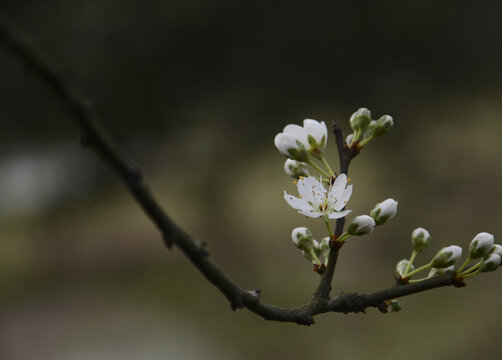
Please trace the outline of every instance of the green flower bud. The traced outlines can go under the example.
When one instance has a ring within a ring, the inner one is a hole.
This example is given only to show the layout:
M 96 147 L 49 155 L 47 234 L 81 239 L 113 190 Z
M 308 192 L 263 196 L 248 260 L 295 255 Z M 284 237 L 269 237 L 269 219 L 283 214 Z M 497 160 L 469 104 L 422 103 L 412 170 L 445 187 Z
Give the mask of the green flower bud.
M 390 130 L 393 125 L 393 119 L 390 115 L 385 115 L 383 116 L 377 120 L 375 128 L 373 132 L 373 137 L 378 137 L 387 134 Z
M 487 258 L 483 260 L 480 271 L 483 272 L 487 272 L 496 270 L 501 264 L 501 257 L 495 253 L 491 253 Z
M 402 308 L 400 304 L 397 300 L 391 300 L 389 306 L 390 304 L 391 312 L 397 312 L 402 310 Z
M 493 246 L 490 251 L 490 254 L 494 253 L 502 257 L 502 246 L 498 244 L 497 244 L 493 245 Z
M 352 115 L 350 119 L 350 124 L 354 132 L 359 130 L 362 131 L 366 130 L 371 120 L 371 113 L 368 109 L 364 108 L 360 108 L 354 113 Z
M 320 241 L 319 252 L 320 256 L 322 256 L 324 261 L 324 264 L 327 266 L 330 250 L 330 244 L 329 246 L 330 240 L 330 238 L 329 237 L 325 237 Z
M 396 274 L 401 277 L 403 277 L 407 268 L 408 268 L 409 260 L 407 259 L 403 259 L 399 261 L 396 266 Z M 410 268 L 410 270 L 413 270 L 414 268 L 413 264 Z
M 444 248 L 440 250 L 432 260 L 432 268 L 444 268 L 448 267 L 452 265 L 461 257 L 462 253 L 462 249 L 458 246 L 453 245 Z
M 494 235 L 484 232 L 483 232 L 476 235 L 472 241 L 471 240 L 469 251 L 469 255 L 471 259 L 475 259 L 483 257 L 489 254 L 494 244 Z
M 292 232 L 292 240 L 295 246 L 299 249 L 308 252 L 312 251 L 314 247 L 313 238 L 312 234 L 308 228 L 304 227 L 297 227 L 299 228 L 295 228 Z
M 347 230 L 350 235 L 356 235 L 358 236 L 370 233 L 372 232 L 375 225 L 375 222 L 373 218 L 369 216 L 365 215 L 361 215 L 354 218 L 349 225 Z
M 398 202 L 393 199 L 389 198 L 382 202 L 377 204 L 374 208 L 370 213 L 370 215 L 375 221 L 375 225 L 381 225 L 395 216 L 397 212 L 397 208 Z
M 306 177 L 310 176 L 309 169 L 308 171 L 307 163 L 298 161 L 297 160 L 287 159 L 284 165 L 284 169 L 286 173 L 290 176 L 295 179 L 297 179 L 301 176 Z
M 417 228 L 412 232 L 412 236 L 411 236 L 414 249 L 417 253 L 422 251 L 430 242 L 431 237 L 429 233 L 426 229 L 422 228 Z

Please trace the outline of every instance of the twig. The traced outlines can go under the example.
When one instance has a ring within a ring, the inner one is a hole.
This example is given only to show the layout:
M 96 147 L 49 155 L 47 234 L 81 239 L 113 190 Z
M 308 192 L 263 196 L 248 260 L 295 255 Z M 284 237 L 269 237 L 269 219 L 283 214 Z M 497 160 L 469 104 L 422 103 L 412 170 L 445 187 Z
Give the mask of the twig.
M 138 204 L 159 230 L 166 245 L 170 248 L 173 244 L 180 249 L 208 280 L 220 290 L 230 302 L 232 309 L 245 307 L 265 319 L 307 325 L 314 324 L 313 316 L 327 312 L 362 312 L 368 307 L 377 307 L 384 301 L 442 286 L 459 285 L 453 276 L 443 276 L 429 279 L 419 283 L 397 286 L 368 294 L 342 294 L 329 300 L 329 295 L 337 252 L 333 248 L 329 256 L 333 269 L 323 276 L 319 287 L 322 301 L 313 301 L 305 305 L 293 308 L 282 308 L 260 301 L 260 290 L 248 291 L 241 288 L 227 276 L 210 260 L 207 252 L 202 244 L 194 239 L 174 223 L 163 210 L 144 184 L 142 173 L 138 167 L 111 139 L 101 127 L 90 101 L 66 81 L 59 67 L 22 33 L 11 24 L 0 14 L 0 41 L 16 56 L 43 79 L 69 109 L 81 134 L 82 145 L 94 151 L 117 175 Z M 341 157 L 341 172 L 347 173 L 352 153 L 345 151 L 343 161 Z M 335 130 L 337 145 L 343 147 L 343 137 Z M 341 234 L 343 227 L 343 219 L 337 222 L 337 235 Z

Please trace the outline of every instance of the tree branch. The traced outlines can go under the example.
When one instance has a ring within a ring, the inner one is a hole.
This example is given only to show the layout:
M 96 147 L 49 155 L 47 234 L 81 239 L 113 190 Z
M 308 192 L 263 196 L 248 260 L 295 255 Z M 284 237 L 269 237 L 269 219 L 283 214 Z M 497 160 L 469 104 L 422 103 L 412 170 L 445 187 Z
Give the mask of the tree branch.
M 260 301 L 260 290 L 247 291 L 238 286 L 211 261 L 202 243 L 195 240 L 172 221 L 154 198 L 143 181 L 142 173 L 138 167 L 111 139 L 101 127 L 90 101 L 66 81 L 60 68 L 22 33 L 11 24 L 0 14 L 0 40 L 8 50 L 43 79 L 69 109 L 81 134 L 82 145 L 94 151 L 116 174 L 141 208 L 159 230 L 165 243 L 169 248 L 173 245 L 179 248 L 205 277 L 210 282 L 218 288 L 230 302 L 232 309 L 245 307 L 265 319 L 307 325 L 314 324 L 313 316 L 324 312 L 362 312 L 368 307 L 378 306 L 384 301 L 438 287 L 451 285 L 460 286 L 458 281 L 452 276 L 435 277 L 418 283 L 396 286 L 369 294 L 342 294 L 329 300 L 329 293 L 338 251 L 333 248 L 330 253 L 330 262 L 332 269 L 323 275 L 319 288 L 321 294 L 316 301 L 294 308 L 282 308 Z M 340 145 L 343 150 L 343 139 L 340 131 L 334 129 L 335 135 L 341 158 L 341 172 L 347 173 L 352 153 L 348 151 L 340 152 Z M 343 220 L 338 220 L 336 233 L 340 235 L 343 228 Z M 347 156 L 342 158 L 342 153 Z

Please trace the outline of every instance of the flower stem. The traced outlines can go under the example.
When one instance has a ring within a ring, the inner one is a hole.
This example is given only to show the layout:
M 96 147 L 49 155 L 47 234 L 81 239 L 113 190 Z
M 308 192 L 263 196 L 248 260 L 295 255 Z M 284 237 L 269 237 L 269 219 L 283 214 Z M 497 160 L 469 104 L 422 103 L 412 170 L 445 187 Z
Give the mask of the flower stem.
M 424 278 L 413 280 L 409 280 L 408 283 L 415 283 L 420 282 L 431 278 L 427 277 L 424 277 Z
M 467 275 L 468 275 L 474 271 L 479 269 L 481 267 L 482 261 L 481 261 L 476 264 L 462 272 L 459 272 L 460 268 L 458 271 L 457 269 L 457 272 L 460 277 L 464 277 Z
M 330 175 L 323 169 L 316 164 L 310 159 L 307 162 L 308 164 L 312 166 L 322 174 L 328 177 L 328 179 Z
M 471 260 L 471 258 L 472 257 L 468 256 L 464 263 L 461 266 L 457 271 L 457 273 L 463 272 L 462 271 L 468 264 Z
M 362 135 L 362 131 L 360 130 L 356 130 L 354 133 L 353 137 L 351 141 L 350 146 L 359 140 L 360 136 Z
M 321 153 L 320 158 L 324 165 L 326 167 L 329 172 L 329 173 L 333 173 L 333 172 L 323 153 Z
M 403 277 L 406 277 L 408 273 L 411 269 L 411 267 L 414 261 L 417 254 L 418 254 L 414 249 L 410 258 L 410 260 L 407 266 L 403 275 Z
M 461 277 L 465 279 L 466 278 L 471 277 L 477 274 L 481 271 L 481 265 L 478 269 L 473 272 L 471 272 L 465 275 L 460 275 Z M 478 263 L 481 264 L 481 263 L 482 262 Z
M 325 215 L 324 218 L 323 216 L 324 220 L 324 221 L 329 234 L 330 239 L 333 239 L 333 235 L 334 236 L 332 231 L 331 226 L 327 217 Z
M 366 145 L 367 143 L 373 139 L 373 134 L 368 137 L 362 140 L 359 144 L 360 147 L 362 147 Z
M 345 232 L 336 240 L 340 242 L 343 241 L 351 236 L 348 232 Z
M 410 277 L 422 271 L 430 269 L 432 267 L 432 263 L 433 262 L 429 263 L 412 271 L 411 272 L 406 274 L 406 277 Z

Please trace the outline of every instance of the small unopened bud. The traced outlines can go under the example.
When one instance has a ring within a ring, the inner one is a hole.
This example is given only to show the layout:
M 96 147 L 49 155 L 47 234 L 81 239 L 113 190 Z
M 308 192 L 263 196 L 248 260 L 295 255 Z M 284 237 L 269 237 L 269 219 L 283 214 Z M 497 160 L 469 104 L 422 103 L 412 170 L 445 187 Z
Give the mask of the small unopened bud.
M 414 249 L 417 253 L 422 251 L 430 242 L 431 237 L 429 233 L 426 229 L 420 227 L 414 230 L 411 235 L 413 247 Z
M 483 272 L 487 272 L 496 270 L 501 264 L 501 258 L 499 255 L 492 253 L 485 259 L 483 261 L 480 271 Z
M 403 277 L 407 269 L 409 264 L 409 260 L 407 259 L 403 259 L 399 261 L 396 266 L 396 274 L 401 277 Z M 414 268 L 413 264 L 410 268 L 410 270 L 413 270 Z
M 432 260 L 432 268 L 444 268 L 448 267 L 452 265 L 461 257 L 462 253 L 462 248 L 456 245 L 452 245 L 444 248 L 440 250 Z
M 304 162 L 296 161 L 298 160 L 287 159 L 284 165 L 284 169 L 287 174 L 292 177 L 292 178 L 297 179 L 301 176 L 306 177 L 310 176 L 310 174 L 306 163 Z
M 488 255 L 494 244 L 494 235 L 484 232 L 483 232 L 476 235 L 470 244 L 469 251 L 469 255 L 471 259 L 476 259 Z
M 327 266 L 330 250 L 330 244 L 329 246 L 330 241 L 330 237 L 325 237 L 321 240 L 319 248 L 321 250 L 319 251 L 324 260 L 324 264 Z
M 368 137 L 372 136 L 373 133 L 377 125 L 377 121 L 375 120 L 371 120 L 366 129 L 364 133 L 364 138 L 368 138 Z
M 354 134 L 353 133 L 349 134 L 346 138 L 346 143 L 349 148 L 350 146 L 350 145 L 354 136 Z
M 390 303 L 389 302 L 391 312 L 397 312 L 402 310 L 402 307 L 400 303 L 396 300 L 391 300 Z
M 385 115 L 383 116 L 377 120 L 375 128 L 373 132 L 373 137 L 378 137 L 388 133 L 393 125 L 393 119 L 390 115 Z
M 361 215 L 354 218 L 350 223 L 347 230 L 350 235 L 356 235 L 358 236 L 370 233 L 372 232 L 375 225 L 375 221 L 372 217 L 365 215 Z
M 429 273 L 428 277 L 438 276 L 441 275 L 448 274 L 452 274 L 454 271 L 454 267 L 453 265 L 445 268 L 432 268 Z
M 491 254 L 493 253 L 498 255 L 502 257 L 502 246 L 498 244 L 496 244 L 491 248 L 490 253 Z
M 370 213 L 370 215 L 375 221 L 375 225 L 381 225 L 395 216 L 397 212 L 397 208 L 398 202 L 393 199 L 389 198 L 380 203 L 378 203 Z
M 308 228 L 304 227 L 297 227 L 299 228 L 295 228 L 292 232 L 292 240 L 295 246 L 299 249 L 308 252 L 312 251 L 314 246 L 313 239 L 314 241 L 312 234 Z
M 274 140 L 274 144 L 281 153 L 287 157 L 300 161 L 307 161 L 309 157 L 304 143 L 298 139 L 290 133 L 280 133 L 276 135 Z
M 356 131 L 360 130 L 363 131 L 367 128 L 371 120 L 371 113 L 368 109 L 364 108 L 360 108 L 354 113 L 352 115 L 350 119 L 350 124 L 353 130 Z

